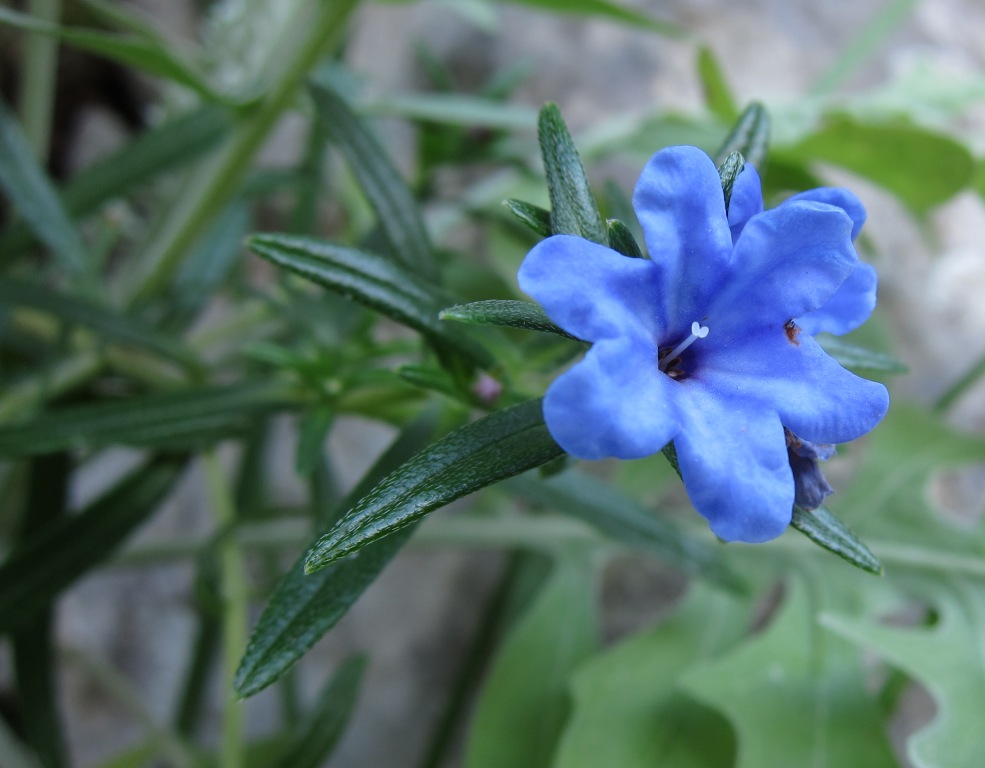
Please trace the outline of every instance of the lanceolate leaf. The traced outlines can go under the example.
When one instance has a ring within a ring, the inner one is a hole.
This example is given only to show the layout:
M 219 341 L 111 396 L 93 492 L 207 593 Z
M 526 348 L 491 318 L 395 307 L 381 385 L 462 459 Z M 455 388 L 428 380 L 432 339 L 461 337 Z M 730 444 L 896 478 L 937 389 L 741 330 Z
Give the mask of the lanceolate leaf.
M 504 326 L 550 333 L 577 340 L 550 320 L 540 306 L 531 302 L 516 300 L 485 300 L 462 305 L 458 305 L 442 310 L 439 315 L 441 320 L 450 320 L 472 324 Z
M 716 165 L 721 165 L 732 152 L 739 152 L 748 163 L 761 171 L 766 157 L 770 135 L 770 118 L 766 110 L 761 104 L 752 103 L 742 112 L 730 133 L 714 157 Z
M 630 258 L 643 258 L 644 256 L 636 239 L 629 227 L 619 219 L 608 219 L 606 223 L 610 247 L 616 251 Z
M 438 272 L 433 250 L 418 206 L 411 192 L 379 143 L 341 97 L 323 84 L 312 84 L 311 93 L 319 118 L 323 121 L 331 139 L 338 145 L 367 197 L 378 215 L 381 228 L 392 250 L 393 257 L 410 272 L 431 281 L 436 280 Z
M 842 522 L 830 512 L 822 507 L 809 511 L 794 507 L 791 525 L 819 545 L 859 568 L 877 575 L 882 574 L 882 565 L 865 544 Z
M 549 102 L 541 109 L 538 124 L 538 133 L 551 203 L 551 228 L 553 233 L 579 236 L 600 244 L 608 245 L 607 229 L 590 190 L 586 174 L 573 141 L 557 106 Z
M 169 392 L 128 398 L 124 400 L 58 409 L 42 413 L 26 424 L 0 428 L 0 456 L 25 456 L 72 448 L 94 448 L 116 444 L 140 446 L 160 445 L 185 446 L 218 437 L 246 427 L 258 414 L 293 405 L 297 398 L 283 382 L 265 381 Z
M 713 114 L 725 123 L 732 123 L 737 117 L 739 112 L 720 64 L 711 49 L 703 45 L 698 51 L 698 71 L 704 92 L 706 103 Z
M 178 340 L 145 325 L 140 321 L 99 305 L 89 300 L 57 292 L 39 284 L 6 276 L 0 284 L 0 305 L 31 308 L 52 315 L 64 323 L 86 327 L 92 330 L 107 340 L 140 346 L 189 367 L 201 367 L 194 353 Z
M 563 454 L 548 432 L 543 420 L 540 400 L 534 400 L 493 414 L 459 429 L 430 446 L 389 476 L 364 498 L 326 535 L 317 542 L 309 553 L 305 565 L 307 572 L 316 571 L 376 540 L 421 519 L 428 513 L 481 488 L 546 463 Z
M 507 488 L 528 501 L 585 521 L 614 540 L 655 555 L 671 565 L 693 573 L 699 573 L 731 589 L 739 587 L 739 579 L 722 562 L 721 553 L 708 544 L 686 535 L 653 511 L 644 508 L 615 488 L 576 470 L 570 470 L 545 480 L 524 476 L 508 481 Z
M 45 605 L 80 576 L 107 557 L 134 529 L 156 509 L 180 475 L 186 462 L 183 458 L 169 457 L 154 460 L 134 471 L 77 515 L 63 518 L 24 541 L 0 568 L 0 633 L 7 632 L 33 617 L 37 608 Z
M 824 334 L 817 339 L 824 350 L 846 368 L 858 371 L 872 371 L 885 373 L 902 374 L 908 371 L 907 366 L 893 356 L 844 342 L 842 339 Z
M 275 681 L 301 657 L 320 638 L 334 626 L 409 538 L 414 528 L 409 527 L 368 546 L 358 553 L 310 575 L 304 573 L 304 557 L 297 560 L 278 586 L 258 622 L 237 671 L 234 685 L 238 696 L 252 696 Z M 371 490 L 374 485 L 409 459 L 427 444 L 435 428 L 433 419 L 424 417 L 407 428 L 339 506 L 348 508 Z
M 504 201 L 504 205 L 515 218 L 541 237 L 546 237 L 552 235 L 551 212 L 540 207 L 523 201 L 511 198 Z
M 86 273 L 89 257 L 83 243 L 68 217 L 54 189 L 34 158 L 33 152 L 14 116 L 0 100 L 0 185 L 15 208 L 39 238 L 52 252 L 64 271 L 77 277 Z
M 276 768 L 318 768 L 324 764 L 342 734 L 355 706 L 358 692 L 368 661 L 365 656 L 356 656 L 348 659 L 342 664 L 319 696 L 312 709 L 294 730 L 290 742 L 276 763 Z
M 249 238 L 248 246 L 261 257 L 321 285 L 358 301 L 423 334 L 435 342 L 455 350 L 481 366 L 487 367 L 494 363 L 489 353 L 451 325 L 442 323 L 437 317 L 448 301 L 428 283 L 390 260 L 378 255 L 336 245 L 312 238 L 274 234 L 260 234 Z

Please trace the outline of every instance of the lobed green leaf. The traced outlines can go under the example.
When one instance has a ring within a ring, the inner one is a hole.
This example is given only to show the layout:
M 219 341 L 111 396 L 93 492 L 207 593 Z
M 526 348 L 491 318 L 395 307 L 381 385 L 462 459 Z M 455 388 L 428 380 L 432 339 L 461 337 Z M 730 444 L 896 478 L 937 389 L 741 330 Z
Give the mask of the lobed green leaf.
M 532 468 L 540 466 L 563 454 L 548 432 L 543 420 L 541 400 L 533 400 L 492 414 L 459 429 L 427 448 L 390 475 L 358 502 L 334 528 L 314 544 L 305 562 L 306 571 L 313 572 L 330 564 L 370 543 L 421 519 L 428 513 L 477 490 Z

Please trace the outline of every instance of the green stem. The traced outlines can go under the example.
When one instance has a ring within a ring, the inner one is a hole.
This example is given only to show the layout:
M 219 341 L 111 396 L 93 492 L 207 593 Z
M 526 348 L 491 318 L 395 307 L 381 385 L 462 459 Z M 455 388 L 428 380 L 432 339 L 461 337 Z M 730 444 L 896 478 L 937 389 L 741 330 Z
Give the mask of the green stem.
M 222 631 L 223 679 L 222 689 L 224 701 L 219 763 L 220 768 L 241 768 L 245 765 L 244 738 L 244 706 L 233 696 L 233 682 L 248 630 L 248 599 L 243 552 L 234 537 L 226 534 L 220 541 L 219 550 L 221 581 L 223 596 Z M 228 482 L 214 448 L 203 455 L 208 495 L 220 532 L 231 532 L 236 520 L 236 510 Z
M 338 0 L 313 4 L 299 3 L 298 8 L 314 6 L 316 16 L 308 27 L 308 36 L 293 47 L 281 52 L 288 58 L 281 76 L 266 94 L 234 131 L 227 145 L 198 171 L 190 184 L 188 193 L 182 196 L 165 221 L 159 234 L 140 263 L 129 287 L 130 304 L 135 304 L 153 295 L 170 280 L 187 252 L 209 224 L 234 195 L 253 158 L 279 119 L 291 104 L 305 75 L 318 61 L 328 48 L 340 40 L 349 16 L 358 4 L 358 0 Z
M 58 53 L 58 40 L 53 36 L 30 33 L 26 36 L 24 65 L 19 102 L 19 112 L 25 134 L 42 166 L 47 162 L 51 135 Z M 29 0 L 27 10 L 36 19 L 54 24 L 59 23 L 61 0 Z

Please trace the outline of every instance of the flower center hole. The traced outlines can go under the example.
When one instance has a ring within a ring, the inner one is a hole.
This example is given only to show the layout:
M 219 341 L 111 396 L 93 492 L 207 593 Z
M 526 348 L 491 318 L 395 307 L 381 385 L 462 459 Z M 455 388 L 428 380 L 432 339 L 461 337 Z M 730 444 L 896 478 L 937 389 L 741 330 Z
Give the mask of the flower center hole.
M 678 371 L 668 371 L 668 369 L 674 361 L 678 360 L 681 354 L 696 341 L 707 337 L 710 331 L 709 326 L 702 326 L 699 321 L 694 321 L 691 326 L 691 333 L 688 337 L 669 352 L 659 357 L 658 364 L 658 369 L 675 378 L 680 378 L 680 375 L 674 376 L 673 372 L 682 373 Z

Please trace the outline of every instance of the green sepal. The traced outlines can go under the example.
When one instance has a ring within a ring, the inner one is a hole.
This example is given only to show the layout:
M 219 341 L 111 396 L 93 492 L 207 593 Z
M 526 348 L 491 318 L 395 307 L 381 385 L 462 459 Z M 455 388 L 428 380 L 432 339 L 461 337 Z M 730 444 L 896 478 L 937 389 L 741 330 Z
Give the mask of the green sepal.
M 430 283 L 385 257 L 312 238 L 280 234 L 257 234 L 248 239 L 247 246 L 259 256 L 302 277 L 357 301 L 421 333 L 439 348 L 449 349 L 481 367 L 488 368 L 495 362 L 487 350 L 452 326 L 438 320 L 438 312 L 447 305 L 447 297 Z
M 599 244 L 608 245 L 607 229 L 590 190 L 586 173 L 572 139 L 556 104 L 548 103 L 540 111 L 538 122 L 538 133 L 551 203 L 551 229 L 554 234 L 565 234 L 578 236 Z
M 316 542 L 307 556 L 305 570 L 311 573 L 327 566 L 373 542 L 418 521 L 430 512 L 479 489 L 544 464 L 564 453 L 551 437 L 543 420 L 541 400 L 537 399 L 500 411 L 460 428 L 427 448 L 386 478 L 358 502 L 331 531 Z
M 732 152 L 740 152 L 746 161 L 758 170 L 762 170 L 766 155 L 770 136 L 770 120 L 768 112 L 761 104 L 754 102 L 747 107 L 739 117 L 730 133 L 714 156 L 716 165 L 721 165 Z
M 550 320 L 540 305 L 520 300 L 484 300 L 455 306 L 442 310 L 438 317 L 443 320 L 451 320 L 471 324 L 503 326 L 554 334 L 574 340 L 578 339 L 565 331 Z
M 606 223 L 610 248 L 626 256 L 632 258 L 644 258 L 644 255 L 635 237 L 629 227 L 623 221 L 616 219 L 608 219 Z
M 881 575 L 883 570 L 881 563 L 871 551 L 844 523 L 823 507 L 808 511 L 796 506 L 793 511 L 791 526 L 800 531 L 817 544 L 833 553 L 849 563 L 863 570 L 876 575 Z
M 743 169 L 745 164 L 742 154 L 734 151 L 729 154 L 718 169 L 724 197 L 726 214 L 728 212 L 733 189 L 736 178 Z
M 516 199 L 510 198 L 503 201 L 504 207 L 521 223 L 540 236 L 545 237 L 552 235 L 551 212 L 538 206 Z

